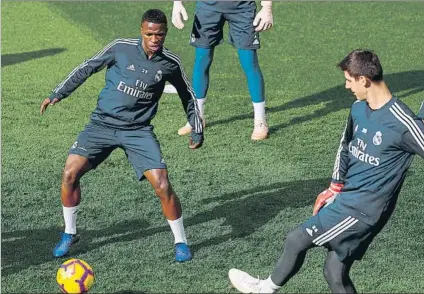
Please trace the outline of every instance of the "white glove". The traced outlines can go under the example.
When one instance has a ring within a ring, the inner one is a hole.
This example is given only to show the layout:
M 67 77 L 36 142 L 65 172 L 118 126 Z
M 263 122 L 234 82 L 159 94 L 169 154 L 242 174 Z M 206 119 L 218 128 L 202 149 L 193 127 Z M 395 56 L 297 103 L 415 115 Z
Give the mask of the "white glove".
M 270 29 L 273 25 L 272 5 L 272 1 L 261 1 L 261 4 L 262 8 L 257 14 L 254 20 L 253 25 L 255 27 L 255 31 L 260 32 L 260 31 L 264 31 Z
M 188 16 L 185 8 L 182 2 L 183 1 L 174 1 L 172 13 L 172 22 L 174 26 L 178 29 L 182 29 L 184 26 L 183 20 L 186 21 L 188 20 Z

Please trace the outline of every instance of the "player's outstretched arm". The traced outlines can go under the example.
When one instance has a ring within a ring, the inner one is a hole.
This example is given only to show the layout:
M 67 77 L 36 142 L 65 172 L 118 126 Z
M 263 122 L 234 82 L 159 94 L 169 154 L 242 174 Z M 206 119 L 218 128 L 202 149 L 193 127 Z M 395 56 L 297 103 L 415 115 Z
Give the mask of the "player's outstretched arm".
M 44 113 L 49 105 L 53 105 L 69 96 L 72 93 L 88 79 L 91 75 L 100 71 L 105 67 L 113 63 L 115 59 L 114 57 L 115 47 L 122 42 L 122 39 L 116 39 L 104 48 L 91 58 L 85 61 L 76 68 L 54 89 L 52 94 L 42 102 L 40 109 L 40 114 Z
M 188 16 L 185 8 L 182 2 L 183 1 L 174 1 L 172 13 L 172 22 L 175 27 L 179 29 L 181 29 L 184 27 L 184 23 L 183 20 L 186 21 L 188 20 Z
M 255 31 L 260 32 L 260 31 L 264 31 L 270 29 L 273 25 L 272 3 L 272 1 L 261 1 L 261 5 L 262 7 L 260 11 L 257 14 L 254 20 L 253 25 L 255 27 Z

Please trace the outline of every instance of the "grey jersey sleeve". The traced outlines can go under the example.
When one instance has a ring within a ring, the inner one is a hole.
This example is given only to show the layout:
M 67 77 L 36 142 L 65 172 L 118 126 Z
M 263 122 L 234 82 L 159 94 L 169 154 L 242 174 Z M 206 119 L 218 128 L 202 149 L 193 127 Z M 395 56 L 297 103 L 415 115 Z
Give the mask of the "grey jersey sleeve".
M 333 170 L 332 182 L 339 183 L 344 183 L 346 174 L 347 172 L 347 168 L 349 161 L 348 148 L 353 136 L 353 127 L 352 114 L 350 111 L 344 131 L 342 135 L 337 153 L 335 162 Z
M 53 91 L 49 98 L 53 100 L 54 98 L 63 99 L 67 97 L 81 85 L 93 74 L 98 72 L 108 65 L 110 65 L 114 62 L 115 58 L 114 53 L 114 45 L 118 42 L 115 40 L 110 43 L 95 55 L 91 58 L 86 60 L 72 71 Z
M 176 89 L 180 98 L 189 123 L 193 128 L 194 133 L 203 133 L 203 127 L 202 120 L 200 116 L 194 92 L 180 63 L 178 63 L 169 81 Z

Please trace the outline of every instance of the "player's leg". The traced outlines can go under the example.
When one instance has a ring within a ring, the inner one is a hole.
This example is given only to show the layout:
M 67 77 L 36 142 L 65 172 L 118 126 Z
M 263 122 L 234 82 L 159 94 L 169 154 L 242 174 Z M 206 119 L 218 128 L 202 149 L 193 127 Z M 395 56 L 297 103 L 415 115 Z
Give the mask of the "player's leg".
M 187 246 L 187 240 L 183 223 L 182 210 L 180 201 L 172 187 L 169 181 L 167 169 L 152 169 L 144 172 L 144 176 L 148 179 L 154 189 L 156 194 L 159 198 L 161 203 L 163 213 L 169 225 L 174 236 L 174 243 L 176 246 L 176 260 L 181 262 L 189 260 L 192 258 L 189 248 Z
M 342 262 L 339 260 L 337 255 L 335 251 L 330 250 L 327 255 L 326 261 L 324 267 L 324 275 L 333 294 L 334 293 L 357 293 L 352 281 L 349 275 L 350 270 L 354 260 L 350 260 Z
M 312 241 L 311 237 L 305 230 L 302 225 L 287 234 L 285 241 L 284 250 L 275 267 L 268 279 L 262 280 L 255 278 L 244 272 L 236 269 L 230 269 L 229 276 L 230 280 L 234 287 L 243 293 L 272 293 L 276 291 L 298 272 L 304 262 L 307 251 L 316 246 Z
M 215 46 L 216 46 L 223 42 L 223 27 L 225 20 L 222 13 L 205 9 L 201 10 L 196 9 L 190 40 L 190 44 L 195 47 L 195 60 L 192 77 L 192 81 L 193 87 L 197 100 L 199 110 L 205 126 L 205 118 L 204 113 L 207 93 L 209 86 L 209 72 L 213 59 Z M 185 135 L 191 133 L 191 126 L 187 121 L 186 125 L 178 130 L 178 135 Z
M 74 154 L 70 154 L 66 161 L 63 173 L 61 187 L 61 196 L 63 216 L 65 225 L 64 231 L 61 235 L 60 240 L 53 250 L 53 255 L 56 257 L 61 257 L 68 253 L 71 246 L 79 241 L 79 235 L 77 235 L 76 227 L 77 215 L 81 198 L 81 191 L 79 181 L 82 176 L 91 169 L 91 165 L 87 158 Z
M 253 140 L 260 140 L 265 139 L 268 135 L 268 128 L 265 115 L 265 88 L 263 76 L 258 61 L 257 51 L 260 47 L 260 41 L 258 32 L 254 31 L 253 22 L 255 15 L 255 10 L 249 10 L 238 13 L 224 14 L 229 24 L 229 40 L 232 45 L 238 49 L 239 60 L 246 77 L 249 92 L 253 106 L 254 114 L 254 129 L 251 138 Z
M 191 253 L 187 245 L 187 240 L 184 229 L 181 204 L 169 181 L 167 167 L 161 154 L 160 145 L 153 131 L 153 127 L 147 127 L 141 130 L 131 131 L 122 131 L 122 145 L 129 160 L 135 170 L 139 180 L 148 179 L 161 203 L 163 213 L 169 225 L 173 234 L 176 247 L 176 260 L 180 262 L 186 261 L 192 258 Z
M 268 126 L 266 121 L 265 112 L 265 89 L 263 77 L 258 61 L 257 51 L 250 49 L 238 49 L 239 60 L 247 79 L 247 83 L 253 106 L 254 114 L 254 129 L 251 136 L 251 140 L 262 140 L 268 137 Z
M 110 146 L 113 139 L 113 131 L 97 127 L 90 124 L 79 135 L 76 142 L 71 147 L 63 172 L 61 187 L 61 197 L 65 229 L 59 242 L 53 250 L 54 257 L 61 257 L 65 255 L 69 252 L 71 245 L 79 241 L 76 228 L 77 215 L 81 198 L 81 193 L 80 180 L 84 174 L 96 167 L 108 156 L 113 149 Z
M 198 105 L 201 116 L 204 122 L 204 112 L 207 92 L 209 87 L 209 72 L 213 59 L 214 52 L 214 48 L 205 48 L 197 47 L 195 50 L 195 59 L 193 71 L 192 81 L 193 89 L 197 98 Z
M 166 169 L 152 169 L 144 172 L 144 176 L 148 179 L 160 200 L 163 213 L 169 225 L 174 236 L 174 243 L 176 246 L 176 261 L 181 262 L 191 260 L 192 256 L 187 244 L 187 240 L 184 228 L 183 221 L 181 204 L 169 181 L 168 174 Z

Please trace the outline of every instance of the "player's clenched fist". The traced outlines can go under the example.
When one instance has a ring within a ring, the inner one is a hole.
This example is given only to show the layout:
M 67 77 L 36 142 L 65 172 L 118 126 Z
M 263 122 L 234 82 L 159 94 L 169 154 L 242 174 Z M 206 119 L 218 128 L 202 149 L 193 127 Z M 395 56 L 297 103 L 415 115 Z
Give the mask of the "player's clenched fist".
M 340 183 L 331 183 L 330 187 L 319 194 L 315 202 L 313 210 L 313 215 L 316 215 L 320 209 L 324 206 L 333 202 L 335 197 L 340 193 L 344 185 Z

